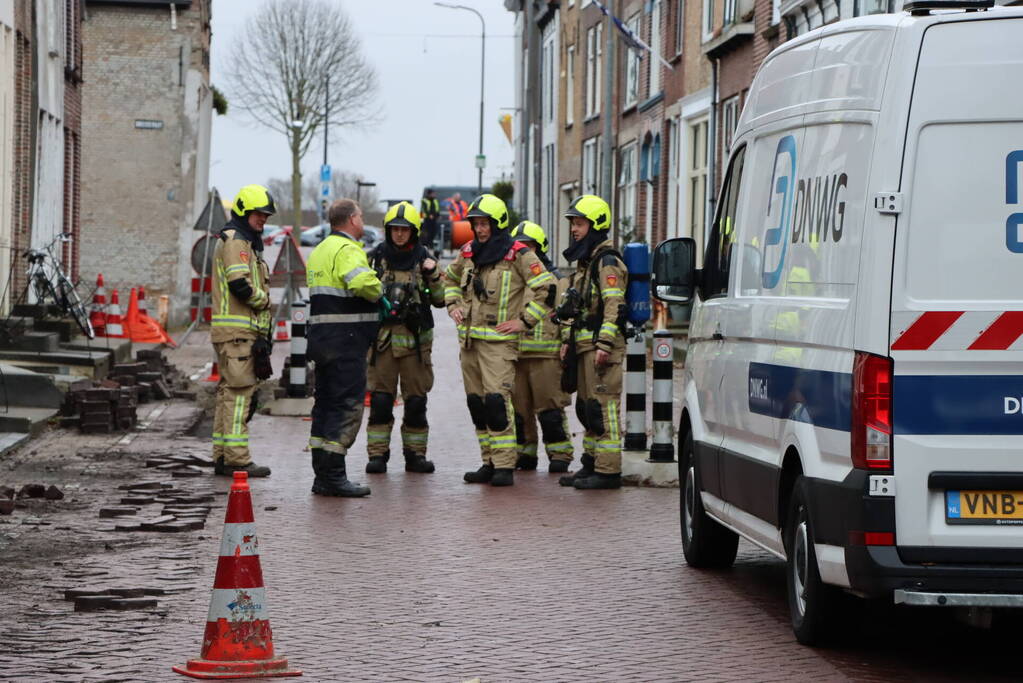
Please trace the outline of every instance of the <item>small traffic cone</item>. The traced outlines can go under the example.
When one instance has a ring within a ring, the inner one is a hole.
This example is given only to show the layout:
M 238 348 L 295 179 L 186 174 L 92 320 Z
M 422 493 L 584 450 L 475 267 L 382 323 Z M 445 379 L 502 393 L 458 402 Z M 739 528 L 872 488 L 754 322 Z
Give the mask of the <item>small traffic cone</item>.
M 100 272 L 97 277 L 97 285 L 94 294 L 90 314 L 90 321 L 96 336 L 105 336 L 107 320 L 106 303 L 106 293 L 103 276 Z
M 139 313 L 143 318 L 149 318 L 148 309 L 147 307 L 145 290 L 143 286 L 139 286 L 138 291 L 138 301 L 137 301 Z
M 209 376 L 202 381 L 209 382 L 219 382 L 221 378 L 219 372 L 219 367 L 217 361 L 214 361 L 212 365 L 211 371 Z
M 173 672 L 200 679 L 246 678 L 300 676 L 303 671 L 289 668 L 287 658 L 275 656 L 271 628 L 266 612 L 265 590 L 258 551 L 258 544 L 247 472 L 235 472 L 227 504 L 224 530 L 200 657 L 189 660 L 186 664 L 172 667 Z
M 122 315 L 119 300 L 119 294 L 117 289 L 113 289 L 111 297 L 111 300 L 107 314 L 106 321 L 106 337 L 125 338 Z
M 287 322 L 282 319 L 277 322 L 275 337 L 275 341 L 290 341 L 290 339 Z

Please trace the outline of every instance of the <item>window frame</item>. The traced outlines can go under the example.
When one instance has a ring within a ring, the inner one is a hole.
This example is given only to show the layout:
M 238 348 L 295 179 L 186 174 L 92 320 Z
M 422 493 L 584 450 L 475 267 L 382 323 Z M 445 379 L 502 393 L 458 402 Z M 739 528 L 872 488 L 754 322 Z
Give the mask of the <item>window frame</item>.
M 649 45 L 650 49 L 648 83 L 648 97 L 653 97 L 662 91 L 663 83 L 661 70 L 662 66 L 660 61 L 663 51 L 662 28 L 662 14 L 663 4 L 662 0 L 651 0 L 650 35 Z
M 625 86 L 623 96 L 623 108 L 628 109 L 636 105 L 639 100 L 640 78 L 640 68 L 643 56 L 631 47 L 626 47 Z M 624 25 L 637 36 L 639 35 L 641 14 L 637 11 Z
M 703 0 L 701 23 L 701 29 L 704 43 L 710 40 L 713 35 L 714 25 L 715 0 Z
M 566 53 L 566 90 L 565 123 L 566 127 L 573 125 L 574 121 L 574 108 L 576 100 L 575 91 L 575 44 L 567 46 Z
M 675 30 L 675 57 L 683 55 L 685 31 L 685 0 L 676 0 Z
M 636 228 L 636 199 L 638 156 L 638 145 L 634 139 L 619 147 L 619 156 L 620 162 L 617 177 L 618 210 L 619 220 L 630 219 L 629 228 L 634 232 Z M 627 179 L 625 173 L 629 174 Z

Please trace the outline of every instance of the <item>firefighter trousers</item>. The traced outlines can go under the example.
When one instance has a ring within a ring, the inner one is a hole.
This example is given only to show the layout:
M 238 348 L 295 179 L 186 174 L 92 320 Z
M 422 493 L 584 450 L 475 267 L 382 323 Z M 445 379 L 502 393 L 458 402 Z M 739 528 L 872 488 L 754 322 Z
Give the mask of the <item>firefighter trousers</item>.
M 520 356 L 516 363 L 516 373 L 513 400 L 516 423 L 518 455 L 537 457 L 539 436 L 537 426 L 539 422 L 547 456 L 551 461 L 560 460 L 571 463 L 573 450 L 564 408 L 569 404 L 569 397 L 561 388 L 561 361 L 557 358 Z
M 515 363 L 518 353 L 518 340 L 489 342 L 470 338 L 468 347 L 462 345 L 460 356 L 467 403 L 480 447 L 483 464 L 490 464 L 499 469 L 514 469 L 517 457 L 514 412 L 512 397 L 515 378 Z
M 344 455 L 356 439 L 361 424 L 364 408 L 364 396 L 366 384 L 366 355 L 362 353 L 349 353 L 315 365 L 314 403 L 311 415 L 312 421 L 309 443 L 310 448 Z
M 371 351 L 367 380 L 367 387 L 370 392 L 370 413 L 367 426 L 367 452 L 370 457 L 389 455 L 391 433 L 394 422 L 393 413 L 394 400 L 400 387 L 404 407 L 401 429 L 403 453 L 426 456 L 429 428 L 427 418 L 427 396 L 434 383 L 430 344 L 422 344 L 418 352 L 400 349 L 397 356 L 392 345 L 376 352 L 375 357 Z
M 216 393 L 213 430 L 213 458 L 231 466 L 244 466 L 250 463 L 248 422 L 254 407 L 253 398 L 259 383 L 255 376 L 254 362 L 251 351 L 254 340 L 239 338 L 230 341 L 215 343 L 214 347 L 220 375 Z
M 585 428 L 583 443 L 584 452 L 594 457 L 596 473 L 615 474 L 621 472 L 621 434 L 619 418 L 623 371 L 622 365 L 623 355 L 622 351 L 613 352 L 609 363 L 600 368 L 594 364 L 596 349 L 590 349 L 580 354 L 578 360 L 578 390 L 576 400 L 576 413 Z

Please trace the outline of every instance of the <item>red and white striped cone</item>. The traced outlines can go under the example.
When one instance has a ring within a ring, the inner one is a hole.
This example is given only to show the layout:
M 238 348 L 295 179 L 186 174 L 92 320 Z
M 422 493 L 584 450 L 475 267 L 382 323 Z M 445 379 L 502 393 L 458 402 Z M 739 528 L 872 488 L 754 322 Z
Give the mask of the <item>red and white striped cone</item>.
M 144 317 L 149 317 L 145 295 L 145 290 L 143 286 L 139 286 L 138 291 L 137 303 L 140 315 Z
M 275 336 L 275 341 L 290 341 L 291 339 L 289 335 L 287 321 L 282 319 L 277 321 Z
M 111 302 L 107 313 L 106 328 L 106 337 L 125 337 L 124 332 L 122 314 L 119 302 L 119 298 L 118 289 L 113 289 L 111 297 Z
M 171 667 L 174 672 L 200 679 L 245 678 L 301 676 L 301 670 L 289 669 L 287 658 L 275 656 L 270 624 L 266 611 L 265 590 L 258 551 L 258 543 L 247 472 L 235 472 L 227 504 L 224 531 L 200 657 L 189 661 L 184 665 Z
M 107 316 L 106 305 L 107 307 L 106 293 L 103 276 L 100 272 L 97 277 L 97 285 L 93 297 L 90 314 L 90 321 L 96 336 L 105 336 L 106 332 Z

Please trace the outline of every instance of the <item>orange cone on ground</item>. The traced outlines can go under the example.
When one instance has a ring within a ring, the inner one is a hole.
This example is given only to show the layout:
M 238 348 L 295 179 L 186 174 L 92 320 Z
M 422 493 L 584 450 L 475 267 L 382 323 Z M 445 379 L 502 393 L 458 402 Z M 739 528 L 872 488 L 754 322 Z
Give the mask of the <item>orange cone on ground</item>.
M 107 305 L 105 288 L 103 276 L 100 272 L 97 277 L 97 283 L 92 302 L 90 314 L 90 322 L 94 330 L 96 336 L 105 336 L 107 319 L 106 305 Z
M 176 345 L 163 328 L 154 320 L 147 315 L 143 315 L 140 301 L 144 301 L 144 290 L 132 288 L 130 298 L 127 316 L 125 322 L 125 335 L 134 342 L 147 343 L 167 343 L 172 347 Z M 143 292 L 140 298 L 139 291 Z
M 302 671 L 288 668 L 288 659 L 275 655 L 270 623 L 267 617 L 265 591 L 258 550 L 258 545 L 247 472 L 235 472 L 227 504 L 224 530 L 200 657 L 189 660 L 186 664 L 172 667 L 175 672 L 199 679 L 246 678 L 300 676 Z
M 219 367 L 218 362 L 214 361 L 211 368 L 210 375 L 206 377 L 203 381 L 208 382 L 219 382 L 221 378 L 219 372 Z
M 106 332 L 105 336 L 121 338 L 125 337 L 122 315 L 119 300 L 119 294 L 117 289 L 113 289 L 111 297 L 111 301 L 107 312 L 106 321 Z
M 275 341 L 290 341 L 290 337 L 288 329 L 288 325 L 286 321 L 282 319 L 277 322 L 275 337 Z
M 148 307 L 147 309 L 145 290 L 141 285 L 138 289 L 138 305 L 139 313 L 142 317 L 146 318 L 150 317 L 148 313 Z

